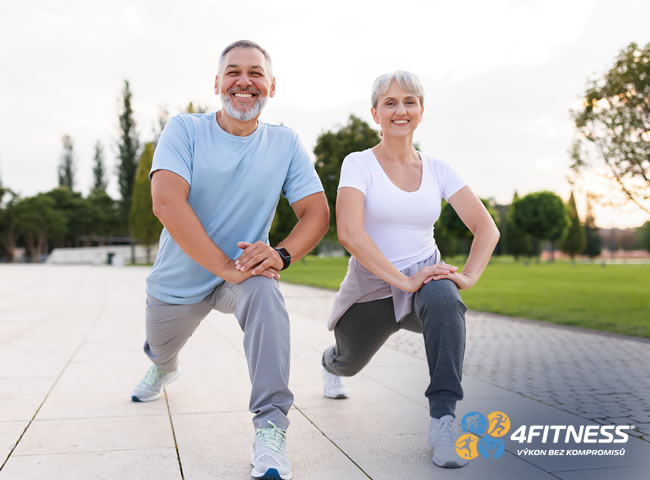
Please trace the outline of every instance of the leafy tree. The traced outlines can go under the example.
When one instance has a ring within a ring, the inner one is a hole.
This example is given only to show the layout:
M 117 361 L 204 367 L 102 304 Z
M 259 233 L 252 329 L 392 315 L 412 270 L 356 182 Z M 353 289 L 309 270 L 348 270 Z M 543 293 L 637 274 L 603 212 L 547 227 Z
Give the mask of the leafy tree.
M 594 157 L 603 161 L 612 177 L 627 197 L 643 210 L 649 213 L 648 202 L 650 198 L 650 42 L 644 47 L 640 47 L 635 43 L 630 43 L 616 58 L 613 66 L 603 77 L 590 82 L 586 91 L 583 108 L 572 113 L 577 130 L 577 139 L 572 147 L 573 170 L 579 171 L 585 168 Z
M 440 219 L 450 233 L 458 238 L 472 238 L 474 234 L 468 229 L 450 204 L 445 202 L 442 207 L 441 212 Z M 495 223 L 497 216 L 495 210 L 490 205 L 490 201 L 487 199 L 480 199 L 486 209 Z
M 507 234 L 507 216 L 511 205 L 503 205 L 493 202 L 491 206 L 495 212 L 497 229 L 499 230 L 500 236 L 496 246 L 493 253 L 494 256 L 506 255 L 506 246 L 505 237 Z
M 573 192 L 572 191 L 567 205 L 570 221 L 570 226 L 562 243 L 562 250 L 569 255 L 573 261 L 576 254 L 581 253 L 584 249 L 586 244 L 585 231 L 579 220 L 577 209 Z
M 453 208 L 450 203 L 444 202 L 442 206 L 439 222 L 436 223 L 438 231 L 438 235 L 435 239 L 439 239 L 446 245 L 450 252 L 457 253 L 468 253 L 470 249 L 472 234 L 462 221 Z M 487 199 L 481 199 L 481 201 L 496 224 L 497 215 Z M 445 237 L 449 236 L 453 238 L 453 242 Z
M 56 246 L 73 247 L 78 247 L 82 242 L 82 238 L 89 233 L 93 226 L 93 220 L 88 202 L 77 192 L 72 192 L 66 187 L 59 187 L 41 195 L 43 195 L 52 199 L 54 209 L 61 213 L 65 216 L 66 222 L 65 234 L 56 238 Z
M 120 138 L 118 142 L 119 158 L 118 174 L 119 188 L 121 196 L 120 208 L 122 221 L 125 226 L 128 224 L 128 219 L 130 211 L 138 157 L 138 152 L 140 145 L 137 133 L 132 106 L 132 94 L 128 80 L 124 80 L 124 86 L 122 92 L 122 110 L 119 116 L 120 128 Z
M 602 250 L 602 239 L 599 233 L 599 229 L 596 227 L 591 204 L 591 196 L 587 194 L 586 214 L 584 227 L 585 231 L 585 246 L 584 253 L 592 259 L 600 255 Z
M 104 162 L 103 148 L 101 142 L 98 140 L 95 145 L 94 161 L 93 168 L 93 186 L 91 190 L 93 192 L 105 191 L 107 186 L 106 173 Z
M 152 129 L 153 135 L 154 151 L 159 139 L 161 134 L 168 121 L 169 117 L 169 113 L 167 109 L 163 107 L 159 107 L 159 113 L 157 123 Z
M 330 219 L 330 226 L 327 237 L 336 239 L 336 225 L 335 204 L 342 162 L 347 155 L 352 152 L 365 150 L 379 143 L 380 138 L 376 130 L 372 129 L 368 123 L 351 114 L 347 124 L 334 131 L 327 131 L 318 137 L 314 151 L 316 157 L 315 168 L 322 182 L 331 212 Z
M 637 236 L 639 245 L 644 249 L 650 252 L 650 221 L 646 221 L 642 227 L 637 230 Z
M 66 229 L 66 217 L 63 212 L 56 210 L 54 200 L 50 197 L 44 194 L 40 194 L 33 197 L 26 198 L 19 201 L 16 206 L 16 226 L 22 237 L 32 262 L 39 261 L 42 254 L 47 254 L 48 240 L 59 240 L 65 235 Z
M 537 245 L 540 240 L 550 240 L 552 250 L 554 243 L 562 239 L 570 223 L 567 210 L 561 198 L 553 192 L 547 191 L 542 191 L 529 194 L 522 198 L 514 204 L 514 221 L 518 228 L 531 235 Z M 539 248 L 536 244 L 535 253 L 539 253 Z
M 442 257 L 447 257 L 455 255 L 457 246 L 456 236 L 451 232 L 449 230 L 440 217 L 434 225 L 434 239 Z M 447 202 L 443 199 L 442 204 L 441 211 L 445 209 Z
M 101 244 L 105 243 L 107 237 L 119 235 L 120 226 L 120 220 L 119 205 L 103 190 L 93 192 L 87 197 L 86 201 L 88 205 L 90 222 L 90 226 L 88 230 L 88 235 L 96 240 Z
M 530 236 L 519 228 L 514 219 L 515 204 L 520 200 L 517 192 L 515 192 L 506 219 L 506 227 L 504 237 L 505 241 L 506 251 L 514 256 L 515 260 L 518 261 L 520 255 L 526 255 L 530 256 L 533 252 L 532 247 L 532 240 Z
M 72 192 L 74 188 L 74 177 L 75 169 L 73 141 L 69 135 L 65 135 L 62 137 L 63 147 L 63 153 L 58 168 L 58 185 L 61 187 L 66 187 Z
M 277 207 L 276 212 L 269 234 L 269 241 L 272 246 L 276 245 L 287 237 L 295 225 L 297 221 L 295 214 L 287 199 L 283 196 L 281 196 Z
M 6 253 L 7 261 L 13 262 L 15 254 L 16 243 L 18 238 L 18 232 L 16 226 L 16 204 L 19 200 L 18 195 L 10 189 L 0 184 L 0 244 Z
M 140 156 L 133 192 L 129 221 L 130 231 L 137 241 L 145 245 L 146 249 L 146 257 L 147 263 L 150 263 L 151 255 L 151 246 L 159 239 L 163 226 L 153 213 L 151 190 L 149 175 L 152 165 L 154 150 L 153 142 L 149 142 L 144 145 L 144 148 Z

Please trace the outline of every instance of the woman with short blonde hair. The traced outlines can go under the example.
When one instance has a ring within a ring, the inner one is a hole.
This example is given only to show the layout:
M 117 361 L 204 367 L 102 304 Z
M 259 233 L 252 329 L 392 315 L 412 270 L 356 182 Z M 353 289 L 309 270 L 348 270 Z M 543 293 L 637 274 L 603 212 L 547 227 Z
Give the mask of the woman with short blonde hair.
M 402 70 L 378 77 L 374 82 L 371 97 L 373 118 L 381 129 L 382 141 L 375 147 L 348 155 L 343 162 L 336 205 L 338 240 L 351 253 L 347 274 L 338 292 L 328 326 L 335 334 L 336 343 L 324 351 L 322 360 L 325 397 L 346 398 L 349 392 L 340 377 L 357 374 L 392 334 L 402 328 L 423 334 L 430 376 L 425 394 L 428 399 L 431 421 L 429 438 L 433 451 L 433 463 L 441 467 L 462 467 L 468 462 L 457 455 L 455 447 L 457 432 L 455 413 L 456 402 L 464 398 L 461 383 L 465 341 L 465 308 L 458 291 L 474 286 L 486 267 L 499 237 L 497 228 L 483 204 L 448 163 L 418 151 L 413 146 L 413 136 L 424 114 L 424 89 L 416 75 Z M 462 272 L 442 261 L 432 233 L 434 224 L 440 215 L 442 198 L 449 202 L 474 236 L 470 253 Z

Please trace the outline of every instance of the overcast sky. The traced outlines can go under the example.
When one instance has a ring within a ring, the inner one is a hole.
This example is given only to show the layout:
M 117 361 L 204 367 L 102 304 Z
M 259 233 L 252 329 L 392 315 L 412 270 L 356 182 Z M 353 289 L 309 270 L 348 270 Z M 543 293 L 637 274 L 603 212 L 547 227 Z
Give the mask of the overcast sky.
M 131 82 L 138 131 L 143 142 L 151 138 L 161 107 L 178 114 L 190 100 L 218 110 L 213 84 L 219 52 L 231 41 L 247 37 L 266 47 L 273 59 L 278 91 L 261 116 L 264 122 L 282 123 L 297 130 L 310 151 L 320 133 L 345 123 L 351 112 L 374 124 L 369 112 L 370 85 L 376 76 L 400 68 L 418 73 L 425 86 L 425 117 L 414 138 L 425 152 L 450 162 L 478 194 L 508 204 L 515 190 L 523 194 L 548 188 L 568 198 L 569 151 L 574 131 L 568 110 L 579 105 L 588 79 L 607 71 L 620 50 L 633 41 L 643 45 L 650 40 L 650 1 L 503 1 L 447 2 L 418 0 L 328 1 L 157 1 L 115 0 L 108 2 L 65 0 L 61 2 L 0 0 L 0 55 L 2 70 L 0 77 L 0 177 L 3 183 L 25 196 L 53 188 L 57 182 L 56 170 L 62 151 L 61 137 L 68 133 L 74 140 L 77 165 L 77 188 L 85 193 L 90 189 L 93 147 L 97 139 L 103 143 L 111 173 L 109 193 L 118 196 L 115 170 L 119 99 L 124 78 Z M 597 211 L 599 226 L 639 226 L 647 218 L 633 207 Z M 577 196 L 582 206 L 585 189 L 598 188 L 588 179 Z

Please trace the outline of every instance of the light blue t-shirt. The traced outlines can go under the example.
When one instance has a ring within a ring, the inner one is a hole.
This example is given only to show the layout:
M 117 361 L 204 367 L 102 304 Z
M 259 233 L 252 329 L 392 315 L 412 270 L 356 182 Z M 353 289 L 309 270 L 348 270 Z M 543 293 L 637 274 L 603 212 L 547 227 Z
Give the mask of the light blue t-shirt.
M 243 251 L 236 246 L 239 241 L 253 242 L 260 241 L 268 242 L 268 235 L 280 195 L 284 195 L 291 204 L 310 195 L 324 190 L 308 154 L 294 131 L 286 127 L 260 123 L 253 133 L 245 137 L 231 135 L 220 127 L 214 112 L 206 114 L 183 114 L 171 118 L 163 130 L 155 151 L 151 173 L 163 169 L 176 173 L 188 182 L 190 189 L 188 201 L 214 243 L 231 259 L 238 258 Z M 197 263 L 184 253 L 167 231 L 163 229 L 156 261 L 147 280 L 147 292 L 152 296 L 167 303 L 182 304 L 197 303 L 213 291 L 215 287 L 224 281 Z

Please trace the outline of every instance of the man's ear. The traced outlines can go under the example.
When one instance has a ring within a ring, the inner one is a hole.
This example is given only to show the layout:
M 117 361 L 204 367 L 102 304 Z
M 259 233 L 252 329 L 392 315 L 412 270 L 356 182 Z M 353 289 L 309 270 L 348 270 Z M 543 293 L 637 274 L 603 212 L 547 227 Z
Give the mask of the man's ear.
M 216 75 L 215 77 L 214 90 L 216 95 L 219 95 L 219 75 Z
M 271 81 L 271 83 L 269 93 L 269 97 L 273 97 L 275 95 L 276 85 L 276 80 L 274 76 Z

